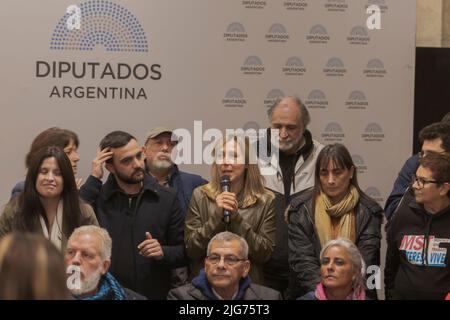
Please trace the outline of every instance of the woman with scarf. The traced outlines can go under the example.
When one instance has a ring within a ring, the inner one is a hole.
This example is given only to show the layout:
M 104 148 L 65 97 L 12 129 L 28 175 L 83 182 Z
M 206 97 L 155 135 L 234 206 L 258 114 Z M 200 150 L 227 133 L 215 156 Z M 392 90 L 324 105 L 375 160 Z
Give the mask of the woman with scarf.
M 74 229 L 82 225 L 94 224 L 99 225 L 91 207 L 80 200 L 71 163 L 65 152 L 57 147 L 46 147 L 37 151 L 30 160 L 30 165 L 27 172 L 24 191 L 17 197 L 12 199 L 6 206 L 0 218 L 0 237 L 12 231 L 17 231 L 43 234 L 48 239 L 63 253 L 68 239 Z
M 365 272 L 365 263 L 358 249 L 352 241 L 344 238 L 337 238 L 339 239 L 329 241 L 322 249 L 320 255 L 320 266 L 321 280 L 315 290 L 311 291 L 298 300 L 366 300 L 366 296 L 364 288 Z
M 327 145 L 319 154 L 315 170 L 315 187 L 306 190 L 293 200 L 287 211 L 287 218 L 289 225 L 289 262 L 291 273 L 289 298 L 297 298 L 316 288 L 317 284 L 320 280 L 320 253 L 325 244 L 340 237 L 349 239 L 357 246 L 367 266 L 380 265 L 380 253 L 382 210 L 380 206 L 360 189 L 357 180 L 357 171 L 349 152 L 344 145 L 340 144 Z M 367 292 L 371 298 L 376 298 L 376 291 Z

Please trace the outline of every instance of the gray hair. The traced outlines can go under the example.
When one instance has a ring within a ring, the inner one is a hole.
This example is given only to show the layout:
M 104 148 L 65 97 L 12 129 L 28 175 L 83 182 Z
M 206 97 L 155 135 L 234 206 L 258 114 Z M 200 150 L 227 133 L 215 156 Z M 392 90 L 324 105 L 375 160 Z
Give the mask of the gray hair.
M 72 240 L 74 237 L 84 235 L 84 234 L 95 235 L 99 239 L 100 243 L 100 253 L 103 260 L 108 260 L 111 258 L 112 244 L 112 240 L 107 231 L 107 230 L 94 225 L 85 225 L 75 229 L 69 239 L 68 242 Z
M 225 231 L 215 235 L 209 242 L 207 248 L 207 253 L 208 257 L 210 255 L 211 247 L 213 242 L 225 242 L 238 241 L 240 245 L 240 258 L 243 259 L 248 259 L 249 246 L 248 245 L 245 239 L 231 232 Z
M 283 99 L 288 98 L 293 99 L 296 104 L 299 108 L 300 113 L 303 126 L 304 126 L 305 129 L 310 122 L 310 115 L 308 110 L 298 96 L 295 95 L 293 96 L 280 97 L 276 99 L 275 103 L 270 106 L 267 111 L 268 117 L 271 122 L 272 118 L 272 117 L 274 109 L 278 106 Z
M 349 256 L 352 267 L 352 270 L 356 271 L 356 277 L 351 285 L 354 289 L 359 287 L 361 288 L 365 288 L 364 281 L 365 283 L 366 266 L 361 254 L 356 246 L 353 242 L 348 239 L 344 238 L 336 238 L 338 239 L 332 240 L 325 244 L 320 253 L 320 261 L 322 261 L 324 255 L 327 250 L 333 247 L 339 247 L 345 249 Z

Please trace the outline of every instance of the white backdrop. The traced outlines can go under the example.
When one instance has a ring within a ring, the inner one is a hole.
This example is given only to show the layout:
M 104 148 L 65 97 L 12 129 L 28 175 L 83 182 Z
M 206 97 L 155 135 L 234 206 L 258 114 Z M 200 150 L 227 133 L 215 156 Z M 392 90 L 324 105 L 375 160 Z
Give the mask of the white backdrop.
M 361 187 L 383 204 L 404 159 L 411 153 L 412 140 L 415 34 L 415 2 L 408 0 L 292 0 L 288 1 L 206 0 L 110 0 L 43 0 L 37 1 L 3 0 L 0 12 L 0 104 L 2 112 L 0 120 L 1 166 L 0 201 L 5 204 L 13 184 L 24 177 L 23 159 L 31 141 L 37 133 L 51 126 L 58 126 L 78 132 L 81 143 L 80 150 L 79 177 L 87 177 L 98 142 L 107 133 L 116 129 L 127 130 L 143 140 L 147 131 L 153 126 L 162 125 L 193 130 L 195 120 L 203 120 L 203 129 L 213 128 L 267 127 L 266 108 L 276 96 L 297 94 L 306 102 L 312 117 L 311 129 L 314 138 L 324 143 L 341 142 L 347 145 L 359 166 Z M 369 31 L 366 27 L 366 7 L 370 4 L 379 4 L 382 10 L 381 30 Z M 81 9 L 80 30 L 68 31 L 66 9 L 74 3 Z M 84 77 L 77 78 L 69 72 L 60 75 L 46 68 L 54 62 L 64 68 L 75 66 L 78 76 L 83 70 L 83 62 L 87 69 Z M 119 64 L 125 78 L 128 68 L 136 68 L 137 78 L 147 76 L 143 81 L 136 78 L 118 79 Z M 190 165 L 183 168 L 209 176 L 208 167 Z M 135 99 L 124 98 L 126 88 L 135 91 Z M 107 97 L 97 97 L 97 87 L 106 92 Z M 136 98 L 143 89 L 145 97 Z M 95 74 L 90 68 L 95 64 Z

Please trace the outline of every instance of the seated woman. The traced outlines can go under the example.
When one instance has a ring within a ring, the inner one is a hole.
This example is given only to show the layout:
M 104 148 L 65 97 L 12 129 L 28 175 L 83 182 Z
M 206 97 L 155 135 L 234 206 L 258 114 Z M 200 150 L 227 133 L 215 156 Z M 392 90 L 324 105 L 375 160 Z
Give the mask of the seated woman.
M 67 279 L 66 272 L 62 255 L 55 246 L 41 235 L 26 233 L 12 232 L 0 240 L 0 300 L 61 300 L 70 299 L 70 295 L 66 283 Z
M 298 300 L 366 300 L 364 281 L 365 279 L 365 263 L 358 249 L 351 240 L 343 238 L 329 241 L 323 248 L 320 253 L 320 269 L 321 279 L 314 291 L 311 291 Z
M 76 175 L 77 171 L 77 163 L 80 159 L 77 152 L 79 145 L 79 140 L 77 135 L 73 132 L 69 130 L 56 127 L 52 127 L 45 130 L 35 137 L 25 158 L 25 165 L 27 169 L 29 168 L 32 156 L 40 149 L 46 147 L 55 146 L 63 149 L 69 158 L 73 170 L 73 174 Z M 21 181 L 16 184 L 11 192 L 11 199 L 17 197 L 24 189 L 25 181 Z M 77 187 L 80 188 L 82 178 L 76 179 Z
M 64 252 L 68 238 L 74 229 L 82 225 L 92 224 L 99 225 L 91 207 L 80 200 L 70 160 L 61 148 L 55 147 L 48 147 L 38 150 L 31 159 L 26 178 L 24 191 L 16 198 L 12 199 L 5 207 L 4 211 L 0 218 L 0 237 L 14 230 L 25 232 L 35 232 L 43 234 L 59 249 Z
M 347 238 L 354 242 L 360 251 L 367 266 L 380 264 L 380 252 L 382 213 L 381 207 L 358 187 L 356 168 L 346 147 L 341 144 L 326 145 L 318 156 L 315 169 L 315 187 L 304 191 L 293 200 L 287 212 L 288 228 L 289 262 L 291 271 L 290 298 L 296 298 L 308 292 L 316 287 L 321 265 L 319 256 L 321 249 L 328 241 L 341 237 Z M 376 298 L 376 291 L 369 292 L 371 298 Z
M 223 231 L 229 231 L 243 237 L 249 245 L 249 259 L 252 265 L 250 276 L 253 282 L 257 284 L 263 284 L 262 264 L 269 259 L 274 247 L 275 237 L 275 224 L 274 197 L 273 193 L 266 189 L 263 184 L 263 178 L 260 173 L 254 152 L 252 152 L 248 137 L 240 137 L 232 136 L 218 142 L 213 151 L 214 160 L 211 169 L 211 182 L 194 190 L 186 217 L 185 230 L 185 242 L 188 256 L 191 260 L 191 277 L 197 276 L 206 256 L 208 243 L 213 236 Z M 220 183 L 222 176 L 229 176 L 231 187 L 229 192 L 222 191 Z M 229 224 L 224 220 L 224 209 L 230 213 Z

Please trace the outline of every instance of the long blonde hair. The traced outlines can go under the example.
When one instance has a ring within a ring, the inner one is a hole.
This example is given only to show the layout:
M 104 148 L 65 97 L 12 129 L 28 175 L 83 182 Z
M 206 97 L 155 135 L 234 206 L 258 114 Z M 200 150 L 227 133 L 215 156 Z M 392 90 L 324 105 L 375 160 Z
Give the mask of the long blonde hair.
M 64 263 L 62 255 L 54 245 L 42 236 L 36 234 L 24 233 L 10 233 L 0 240 L 0 300 L 53 300 L 68 299 L 70 296 L 66 283 L 66 276 Z
M 233 141 L 238 145 L 240 150 L 245 156 L 245 163 L 246 168 L 244 172 L 243 199 L 242 206 L 243 208 L 248 207 L 256 203 L 258 199 L 265 194 L 271 194 L 271 192 L 264 187 L 264 178 L 261 174 L 258 166 L 255 152 L 249 142 L 249 138 L 247 136 L 243 137 L 233 135 L 225 138 L 221 138 L 216 144 L 212 152 L 213 157 L 215 159 L 211 167 L 211 181 L 202 187 L 203 190 L 212 201 L 221 193 L 220 180 L 220 173 L 219 166 L 216 162 L 216 153 L 224 148 L 227 142 Z

